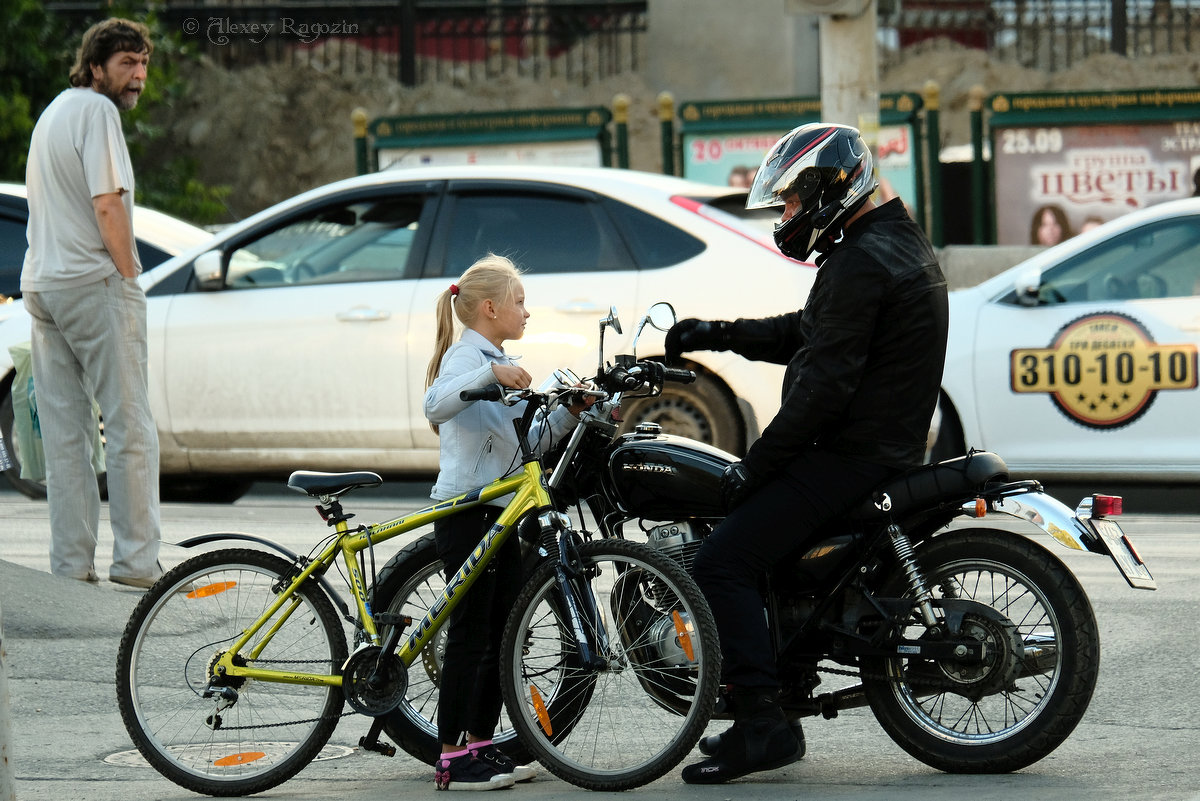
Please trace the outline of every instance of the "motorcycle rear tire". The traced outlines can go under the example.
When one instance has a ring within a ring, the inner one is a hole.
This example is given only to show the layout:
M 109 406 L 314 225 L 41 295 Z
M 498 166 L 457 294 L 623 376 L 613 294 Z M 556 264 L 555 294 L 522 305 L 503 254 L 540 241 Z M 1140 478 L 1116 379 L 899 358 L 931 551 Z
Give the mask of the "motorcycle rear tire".
M 961 681 L 975 668 L 895 657 L 863 661 L 864 686 L 870 706 L 882 727 L 899 746 L 926 765 L 951 773 L 998 773 L 1019 770 L 1050 754 L 1071 734 L 1088 707 L 1099 674 L 1100 644 L 1094 612 L 1082 586 L 1063 562 L 1045 548 L 1015 533 L 990 529 L 970 529 L 943 535 L 918 548 L 916 555 L 927 584 L 936 596 L 949 594 L 952 578 L 957 578 L 961 597 L 984 603 L 1002 612 L 1015 624 L 1022 643 L 1021 666 L 1005 688 L 973 700 L 965 694 L 936 690 L 923 692 L 906 680 L 916 677 Z M 899 570 L 886 581 L 881 593 L 891 597 L 907 595 L 906 580 Z M 912 626 L 908 636 L 919 636 L 919 626 Z M 970 694 L 970 681 L 964 681 L 963 692 Z

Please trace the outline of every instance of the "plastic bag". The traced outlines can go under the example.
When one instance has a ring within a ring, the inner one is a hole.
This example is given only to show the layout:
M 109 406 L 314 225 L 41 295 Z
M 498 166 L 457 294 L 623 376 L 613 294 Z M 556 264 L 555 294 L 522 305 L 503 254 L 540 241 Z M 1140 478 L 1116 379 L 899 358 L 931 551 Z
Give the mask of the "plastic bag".
M 32 373 L 31 342 L 23 342 L 8 348 L 15 370 L 15 374 L 11 389 L 14 416 L 11 447 L 21 468 L 20 479 L 32 481 L 43 481 L 45 477 L 45 463 L 40 422 Z M 100 428 L 100 408 L 93 399 L 92 404 L 93 428 L 92 459 L 97 475 L 105 471 L 104 453 Z

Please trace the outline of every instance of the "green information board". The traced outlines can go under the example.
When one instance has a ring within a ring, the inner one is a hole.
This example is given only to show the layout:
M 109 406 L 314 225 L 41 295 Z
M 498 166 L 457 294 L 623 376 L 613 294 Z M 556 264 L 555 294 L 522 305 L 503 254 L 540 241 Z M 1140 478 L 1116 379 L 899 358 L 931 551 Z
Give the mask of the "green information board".
M 371 162 L 367 168 L 381 169 L 428 165 L 516 163 L 570 166 L 607 166 L 612 158 L 608 124 L 612 117 L 611 111 L 603 107 L 580 108 L 553 108 L 465 114 L 382 117 L 369 122 L 365 132 Z
M 1200 88 L 1062 93 L 996 93 L 988 98 L 989 130 L 993 159 L 997 244 L 1050 244 L 1132 210 L 1193 194 L 1195 178 L 1200 168 Z

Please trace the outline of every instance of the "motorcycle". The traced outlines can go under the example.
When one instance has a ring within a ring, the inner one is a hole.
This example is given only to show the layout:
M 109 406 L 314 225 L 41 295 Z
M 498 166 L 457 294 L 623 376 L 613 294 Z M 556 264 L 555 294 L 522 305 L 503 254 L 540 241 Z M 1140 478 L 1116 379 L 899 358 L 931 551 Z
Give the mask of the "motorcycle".
M 1038 480 L 1010 480 L 1005 462 L 993 452 L 973 451 L 964 456 L 915 468 L 880 485 L 858 506 L 782 562 L 763 581 L 764 605 L 783 683 L 781 703 L 790 719 L 837 716 L 842 710 L 868 706 L 885 732 L 915 759 L 952 774 L 1016 771 L 1047 756 L 1069 736 L 1087 709 L 1097 681 L 1100 652 L 1098 627 L 1089 599 L 1072 571 L 1051 550 L 1019 533 L 985 524 L 988 517 L 1015 519 L 1045 533 L 1066 548 L 1109 557 L 1132 589 L 1155 590 L 1154 578 L 1115 518 L 1122 512 L 1120 497 L 1092 494 L 1073 510 L 1046 493 Z M 548 485 L 559 509 L 591 517 L 597 529 L 582 536 L 643 538 L 690 570 L 702 541 L 722 521 L 721 472 L 737 457 L 699 442 L 667 434 L 653 421 L 619 432 L 621 398 L 660 391 L 664 380 L 687 380 L 690 374 L 636 358 L 636 344 L 646 326 L 665 331 L 676 321 L 673 308 L 660 302 L 639 323 L 631 354 L 604 361 L 605 328 L 622 332 L 614 310 L 600 324 L 600 356 L 592 393 L 600 397 L 560 448 Z M 427 761 L 436 753 L 436 704 L 441 658 L 436 641 L 423 656 L 424 673 L 412 669 L 406 701 L 383 722 L 388 736 L 412 755 Z M 374 606 L 416 617 L 443 581 L 431 534 L 400 551 L 380 572 Z M 518 761 L 527 755 L 504 720 L 495 738 Z M 670 707 L 672 688 L 646 688 L 657 703 Z M 836 677 L 840 687 L 818 693 L 825 677 Z M 667 659 L 675 641 L 664 636 L 658 644 Z

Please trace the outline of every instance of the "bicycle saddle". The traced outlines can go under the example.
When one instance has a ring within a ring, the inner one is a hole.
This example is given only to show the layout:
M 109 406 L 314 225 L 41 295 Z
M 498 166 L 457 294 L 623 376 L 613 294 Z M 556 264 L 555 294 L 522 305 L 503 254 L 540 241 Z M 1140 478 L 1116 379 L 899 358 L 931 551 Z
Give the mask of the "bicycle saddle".
M 337 497 L 357 488 L 378 486 L 382 484 L 382 478 L 376 473 L 365 471 L 342 473 L 330 473 L 303 470 L 292 472 L 286 486 L 315 498 L 326 496 Z

